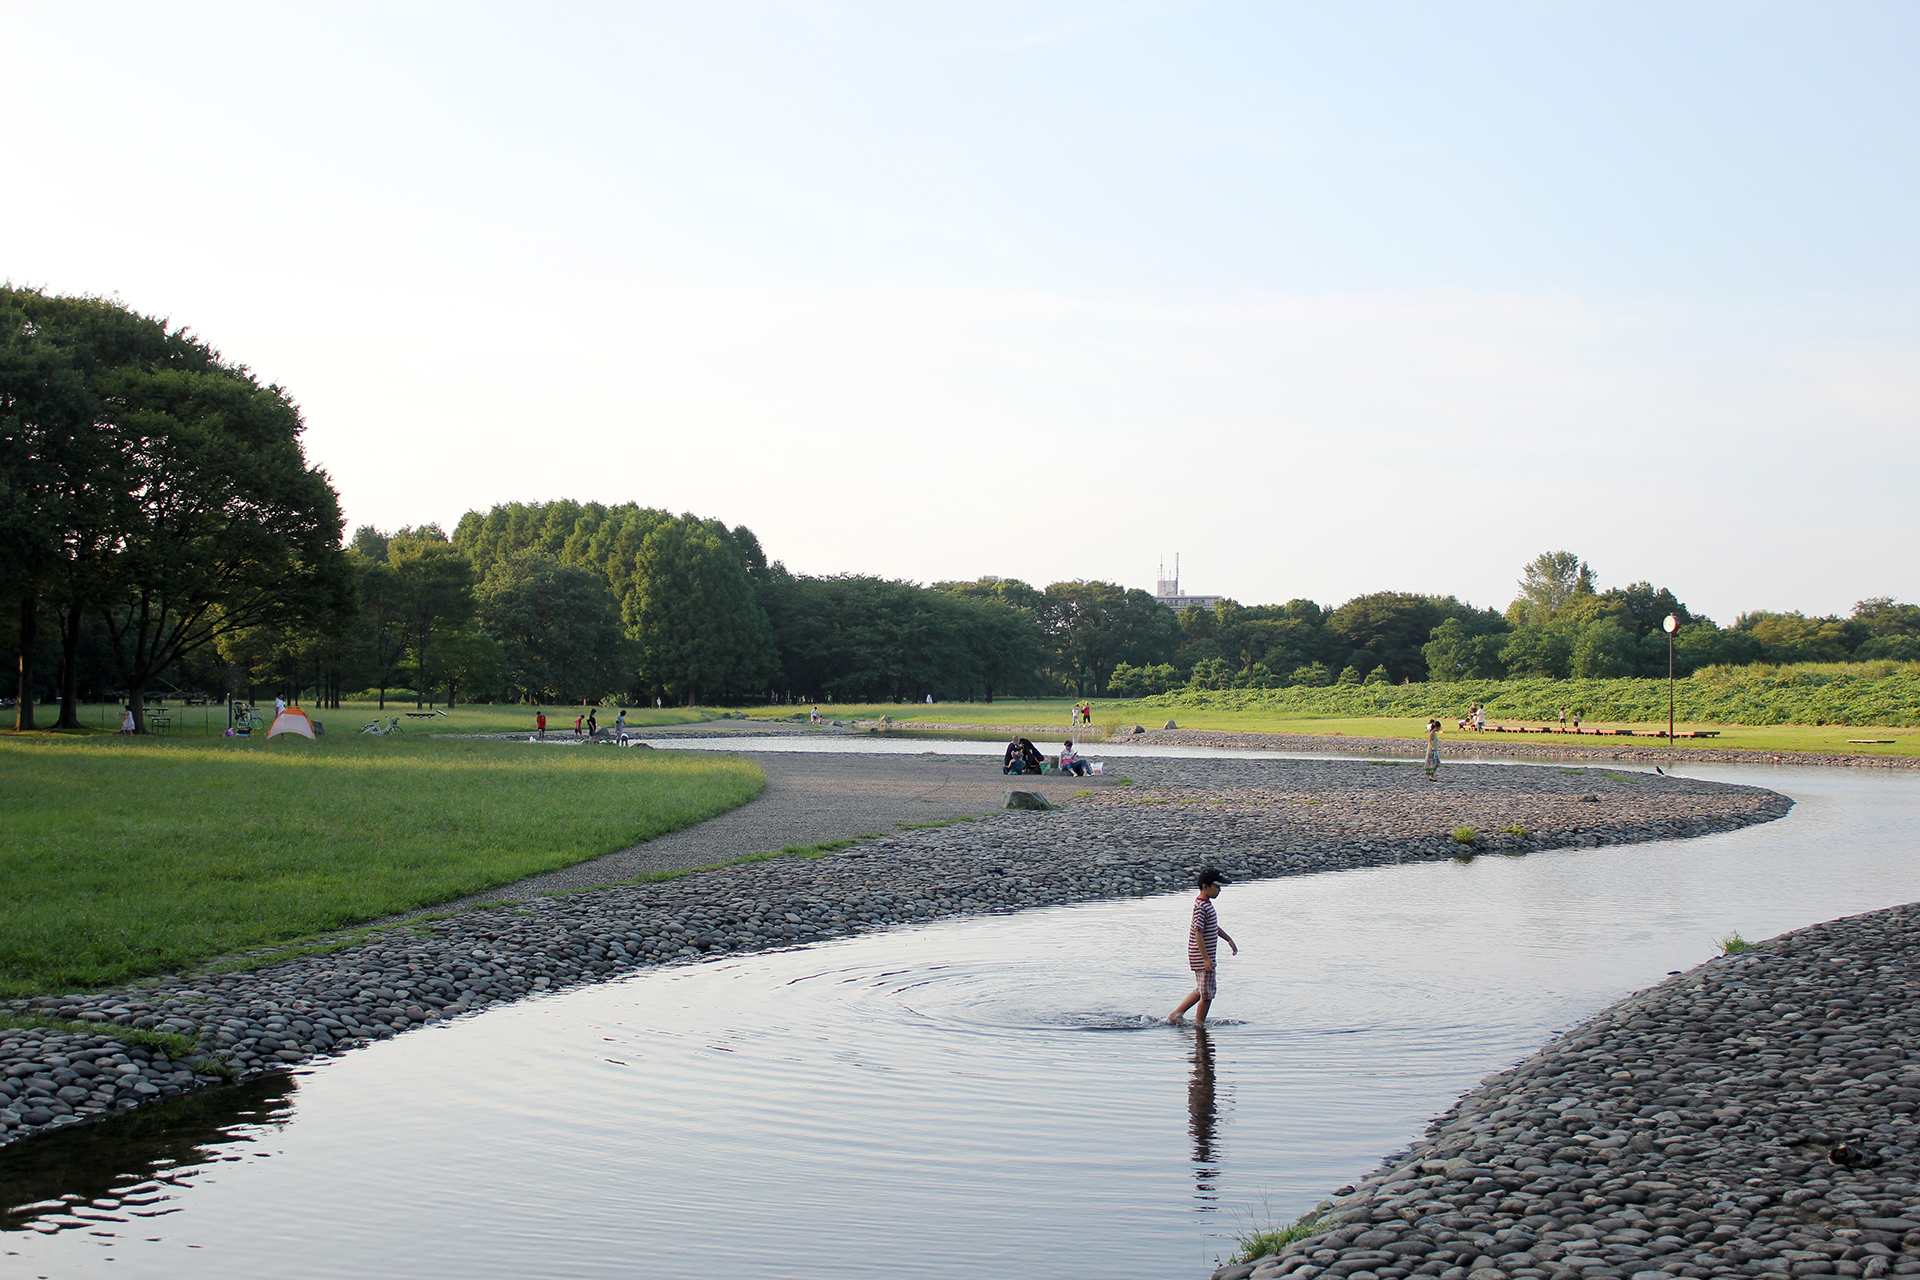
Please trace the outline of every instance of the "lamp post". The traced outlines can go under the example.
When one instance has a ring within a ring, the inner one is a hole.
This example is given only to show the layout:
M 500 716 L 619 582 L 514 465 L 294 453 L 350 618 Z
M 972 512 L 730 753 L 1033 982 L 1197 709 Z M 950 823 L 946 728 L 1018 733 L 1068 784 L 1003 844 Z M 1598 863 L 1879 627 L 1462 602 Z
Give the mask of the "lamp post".
M 1664 619 L 1662 625 L 1669 642 L 1669 719 L 1668 742 L 1671 749 L 1674 742 L 1674 639 L 1678 624 L 1677 617 L 1670 613 Z

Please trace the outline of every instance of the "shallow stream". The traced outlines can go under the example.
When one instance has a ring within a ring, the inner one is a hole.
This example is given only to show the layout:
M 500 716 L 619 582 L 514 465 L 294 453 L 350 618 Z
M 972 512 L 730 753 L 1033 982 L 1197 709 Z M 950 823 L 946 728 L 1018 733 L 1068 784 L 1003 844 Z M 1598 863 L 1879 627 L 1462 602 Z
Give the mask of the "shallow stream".
M 1236 1233 L 1290 1219 L 1412 1139 L 1463 1090 L 1619 996 L 1707 958 L 1729 931 L 1752 938 L 1920 897 L 1920 776 L 1842 769 L 1695 765 L 1685 774 L 1776 787 L 1798 802 L 1783 821 L 1691 841 L 1376 868 L 1231 886 L 1218 906 L 1242 953 L 1224 962 L 1215 1026 L 1203 1037 L 1158 1021 L 1183 992 L 1187 894 L 934 923 L 796 949 L 659 969 L 425 1029 L 275 1081 L 198 1097 L 0 1150 L 0 1206 L 81 1196 L 0 1236 L 0 1272 L 10 1277 L 653 1276 L 1200 1277 L 1231 1251 Z

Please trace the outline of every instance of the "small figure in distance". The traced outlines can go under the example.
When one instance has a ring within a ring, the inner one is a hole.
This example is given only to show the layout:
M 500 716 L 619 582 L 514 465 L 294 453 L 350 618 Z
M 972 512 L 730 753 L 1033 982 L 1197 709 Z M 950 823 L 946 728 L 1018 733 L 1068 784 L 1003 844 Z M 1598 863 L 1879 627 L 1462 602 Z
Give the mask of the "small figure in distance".
M 122 725 L 119 732 L 125 734 L 132 734 L 136 732 L 135 719 L 129 703 L 126 707 Z
M 1169 1024 L 1178 1024 L 1189 1009 L 1193 1009 L 1195 1028 L 1203 1027 L 1212 1002 L 1217 994 L 1217 940 L 1224 938 L 1237 957 L 1237 944 L 1219 925 L 1212 901 L 1229 881 L 1212 867 L 1201 868 L 1196 877 L 1197 894 L 1188 939 L 1188 961 L 1196 980 L 1195 989 L 1168 1015 Z
M 810 723 L 814 725 L 821 723 L 821 716 L 818 707 L 814 706 L 811 710 L 810 715 Z
M 628 736 L 626 726 L 626 710 L 623 706 L 618 711 L 615 723 L 615 740 L 617 745 L 624 746 L 628 744 Z
M 276 718 L 286 710 L 288 704 L 284 696 L 276 695 L 275 700 Z
M 547 720 L 543 709 L 537 710 L 536 718 L 537 738 L 544 740 L 547 724 Z
M 597 738 L 599 727 L 597 721 L 597 706 L 589 710 L 586 721 L 587 732 L 589 738 Z
M 1559 731 L 1563 733 L 1566 731 L 1567 719 L 1567 711 L 1563 707 L 1559 712 L 1558 721 L 1559 719 Z
M 1427 775 L 1430 779 L 1435 778 L 1440 764 L 1440 758 L 1438 750 L 1438 735 L 1441 730 L 1441 723 L 1436 719 L 1430 719 L 1427 724 L 1428 736 L 1428 746 L 1424 764 Z
M 575 736 L 581 736 L 584 731 L 584 716 L 577 714 L 575 725 L 573 731 Z

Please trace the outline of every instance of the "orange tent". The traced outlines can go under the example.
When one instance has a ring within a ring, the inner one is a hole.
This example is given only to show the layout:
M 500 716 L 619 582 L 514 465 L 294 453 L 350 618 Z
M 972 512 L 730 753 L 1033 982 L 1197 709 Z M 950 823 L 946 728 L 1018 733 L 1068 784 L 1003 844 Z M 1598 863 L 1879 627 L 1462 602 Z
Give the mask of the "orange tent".
M 277 716 L 267 735 L 269 739 L 283 733 L 293 733 L 312 739 L 316 737 L 311 720 L 304 711 L 297 707 L 289 707 Z

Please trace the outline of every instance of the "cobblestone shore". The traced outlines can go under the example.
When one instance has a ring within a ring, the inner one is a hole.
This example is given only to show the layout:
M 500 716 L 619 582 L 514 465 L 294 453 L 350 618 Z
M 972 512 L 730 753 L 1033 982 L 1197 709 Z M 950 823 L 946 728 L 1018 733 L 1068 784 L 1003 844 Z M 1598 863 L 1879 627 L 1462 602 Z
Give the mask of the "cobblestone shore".
M 1912 941 L 1920 903 L 1818 925 L 1706 964 L 1622 1001 L 1465 1095 L 1416 1145 L 1322 1207 L 1326 1229 L 1267 1258 L 1217 1269 L 1216 1280 L 1331 1277 L 1366 1280 L 1435 1275 L 1443 1280 L 1533 1280 L 1546 1277 L 1627 1278 L 1920 1274 L 1920 1138 L 1913 1121 L 1920 1098 L 1920 972 Z
M 1189 884 L 1195 867 L 1210 862 L 1236 878 L 1270 877 L 1471 854 L 1625 843 L 1727 830 L 1781 816 L 1791 802 L 1767 789 L 1597 769 L 1448 765 L 1431 781 L 1421 770 L 1386 761 L 1126 760 L 1133 786 L 1094 785 L 1057 812 L 1012 813 L 889 835 L 821 857 L 790 856 L 690 873 L 685 877 L 412 919 L 291 948 L 254 952 L 190 975 L 169 976 L 106 992 L 43 997 L 0 1004 L 0 1144 L 204 1086 L 286 1068 L 496 1004 L 669 962 L 796 944 L 931 918 L 1163 892 Z M 122 1027 L 178 1039 L 130 1041 Z

